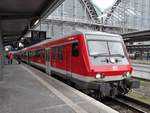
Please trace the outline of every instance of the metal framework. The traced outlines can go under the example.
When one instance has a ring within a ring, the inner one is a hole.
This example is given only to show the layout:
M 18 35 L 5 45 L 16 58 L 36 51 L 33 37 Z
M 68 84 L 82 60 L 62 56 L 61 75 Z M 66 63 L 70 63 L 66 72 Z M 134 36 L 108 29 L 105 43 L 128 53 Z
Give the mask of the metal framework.
M 146 41 L 150 41 L 150 30 L 144 30 L 146 31 L 133 32 L 124 34 L 120 34 L 123 36 L 125 42 L 135 42 Z
M 136 31 L 146 30 L 150 29 L 150 24 L 146 24 L 149 23 L 150 18 L 149 13 L 150 15 L 150 1 L 148 0 L 117 0 L 117 2 L 114 8 L 112 7 L 113 10 L 110 10 L 110 14 L 109 12 L 105 21 L 105 24 L 112 26 L 123 28 L 123 29 L 122 33 L 126 33 L 129 32 L 128 29 L 134 29 Z
M 126 47 L 130 50 L 138 51 L 136 50 L 139 50 L 150 51 L 150 45 L 131 45 Z
M 104 24 L 107 24 L 108 21 L 114 12 L 115 10 L 121 2 L 123 0 L 116 0 L 115 4 L 111 7 L 110 11 L 107 13 L 107 16 L 105 20 L 104 19 Z
M 87 9 L 88 12 L 90 16 L 95 23 L 100 23 L 99 19 L 97 18 L 98 16 L 92 3 L 88 0 L 81 0 L 84 4 Z
M 55 10 L 55 8 L 59 6 L 64 0 L 39 0 L 35 2 L 34 0 L 20 0 L 22 1 L 17 0 L 13 0 L 9 1 L 9 2 L 5 0 L 1 0 L 0 3 L 0 10 L 1 8 L 0 14 L 0 18 L 1 24 L 0 26 L 3 32 L 3 36 L 1 37 L 5 37 L 4 45 L 6 45 L 14 42 L 12 41 L 14 40 L 6 40 L 6 39 L 11 37 L 12 39 L 17 38 L 21 38 L 34 24 L 38 19 L 44 17 L 47 12 L 51 12 L 50 13 Z
M 102 27 L 99 23 L 99 21 L 97 18 L 97 14 L 94 8 L 94 7 L 90 1 L 91 0 L 65 0 L 52 14 L 48 16 L 48 18 L 41 21 L 38 26 L 35 27 L 36 30 L 42 30 L 47 31 L 47 37 L 56 38 L 60 37 L 66 34 L 67 32 L 65 31 L 71 32 L 76 29 L 83 29 L 94 30 L 98 31 Z

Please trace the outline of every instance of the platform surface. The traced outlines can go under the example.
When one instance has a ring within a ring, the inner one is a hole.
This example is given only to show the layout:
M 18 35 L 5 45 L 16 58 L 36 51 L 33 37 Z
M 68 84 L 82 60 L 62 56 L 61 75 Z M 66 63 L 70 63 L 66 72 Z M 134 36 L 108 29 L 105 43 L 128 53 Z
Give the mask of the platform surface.
M 50 76 L 48 76 L 44 73 L 30 66 L 28 66 L 24 64 L 22 65 L 14 64 L 12 65 L 6 65 L 4 69 L 4 79 L 0 84 L 0 113 L 117 113 L 117 112 L 97 101 L 88 96 L 73 88 L 61 82 Z
M 132 64 L 133 68 L 133 72 L 132 76 L 138 78 L 145 79 L 146 80 L 150 80 L 150 65 L 142 64 Z

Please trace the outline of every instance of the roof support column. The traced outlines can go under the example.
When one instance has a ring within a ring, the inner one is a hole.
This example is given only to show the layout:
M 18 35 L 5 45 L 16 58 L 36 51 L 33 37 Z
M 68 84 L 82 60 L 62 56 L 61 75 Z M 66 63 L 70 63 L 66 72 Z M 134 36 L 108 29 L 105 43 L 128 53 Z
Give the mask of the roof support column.
M 4 80 L 3 79 L 3 70 L 4 60 L 3 62 L 4 56 L 3 46 L 2 35 L 1 24 L 1 20 L 0 22 L 0 81 Z

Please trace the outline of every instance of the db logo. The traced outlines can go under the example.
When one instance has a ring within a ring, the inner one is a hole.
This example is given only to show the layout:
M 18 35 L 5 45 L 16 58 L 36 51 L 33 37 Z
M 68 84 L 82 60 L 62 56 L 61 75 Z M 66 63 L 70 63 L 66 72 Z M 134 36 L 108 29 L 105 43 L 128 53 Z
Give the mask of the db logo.
M 116 66 L 112 66 L 112 70 L 114 71 L 118 70 L 118 67 Z

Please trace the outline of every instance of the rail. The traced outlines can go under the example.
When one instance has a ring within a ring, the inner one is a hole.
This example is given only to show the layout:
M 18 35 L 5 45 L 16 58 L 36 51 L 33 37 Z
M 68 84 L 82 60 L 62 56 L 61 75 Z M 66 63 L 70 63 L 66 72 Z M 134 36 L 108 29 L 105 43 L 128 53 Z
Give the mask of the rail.
M 143 102 L 137 100 L 133 98 L 126 96 L 120 96 L 122 97 L 112 98 L 112 100 L 117 102 L 122 105 L 127 107 L 128 108 L 129 108 L 136 112 L 141 113 L 149 113 L 150 111 L 150 105 Z

